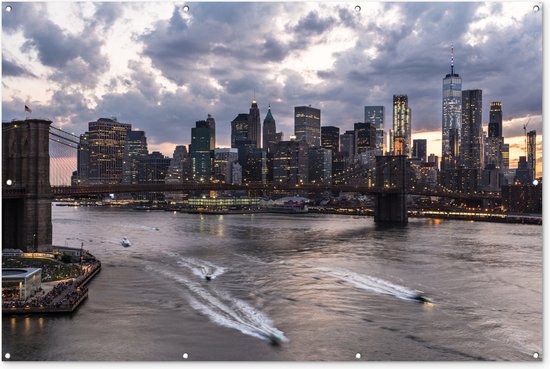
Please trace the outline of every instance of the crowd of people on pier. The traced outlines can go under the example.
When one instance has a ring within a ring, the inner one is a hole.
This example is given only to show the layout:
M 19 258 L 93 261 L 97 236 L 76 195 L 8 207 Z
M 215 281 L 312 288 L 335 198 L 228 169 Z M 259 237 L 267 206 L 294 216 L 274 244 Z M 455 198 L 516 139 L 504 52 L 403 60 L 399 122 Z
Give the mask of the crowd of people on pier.
M 47 294 L 41 287 L 34 296 L 26 300 L 3 300 L 3 308 L 26 308 L 55 309 L 71 307 L 87 294 L 88 288 L 82 285 L 87 280 L 89 276 L 97 270 L 102 265 L 98 260 L 87 262 L 84 268 L 85 272 L 76 278 L 71 279 L 57 283 Z
M 81 297 L 85 295 L 88 289 L 84 286 L 78 286 L 75 280 L 67 280 L 69 281 L 60 282 L 55 285 L 52 290 L 46 293 L 41 289 L 31 298 L 27 300 L 18 300 L 4 301 L 3 304 L 5 308 L 54 308 L 69 307 L 78 301 Z
M 22 259 L 18 257 L 8 257 L 3 260 L 3 264 L 13 268 L 23 267 L 21 268 L 32 267 L 36 267 L 42 269 L 41 273 L 42 275 L 42 282 L 48 282 L 58 280 L 60 279 L 75 278 L 80 275 L 81 271 L 77 264 L 64 264 L 53 261 L 51 262 L 44 262 L 44 260 L 39 258 L 35 259 L 24 258 Z

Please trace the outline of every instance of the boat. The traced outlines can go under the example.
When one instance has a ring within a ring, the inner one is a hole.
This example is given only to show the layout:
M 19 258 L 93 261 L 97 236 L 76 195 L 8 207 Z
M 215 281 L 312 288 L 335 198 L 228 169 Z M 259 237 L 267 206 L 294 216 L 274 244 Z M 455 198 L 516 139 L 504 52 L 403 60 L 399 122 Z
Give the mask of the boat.
M 270 344 L 274 346 L 279 346 L 281 343 L 282 342 L 280 338 L 274 334 L 272 332 L 268 337 L 270 340 Z
M 412 299 L 420 303 L 432 303 L 431 299 L 426 296 L 425 295 L 421 293 L 418 293 L 412 297 Z
M 212 280 L 213 278 L 212 271 L 211 269 L 206 267 L 202 267 L 202 271 L 205 279 L 208 281 Z
M 269 339 L 269 343 L 274 346 L 278 346 L 285 342 L 289 342 L 287 338 L 278 334 L 272 329 L 262 329 L 255 326 L 245 321 L 241 320 L 240 323 L 251 328 L 252 330 L 256 331 L 263 336 L 268 339 Z M 282 335 L 282 332 L 278 332 L 281 333 Z
M 121 241 L 121 245 L 125 247 L 127 247 L 131 246 L 131 244 L 128 238 L 126 237 L 124 237 Z

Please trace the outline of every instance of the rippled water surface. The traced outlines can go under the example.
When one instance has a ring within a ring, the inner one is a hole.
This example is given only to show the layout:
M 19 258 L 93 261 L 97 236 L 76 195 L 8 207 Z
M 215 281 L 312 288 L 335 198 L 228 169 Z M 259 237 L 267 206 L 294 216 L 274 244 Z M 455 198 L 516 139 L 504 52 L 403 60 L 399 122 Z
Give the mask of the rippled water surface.
M 181 360 L 185 352 L 191 360 L 355 360 L 356 353 L 362 353 L 362 360 L 531 360 L 534 352 L 542 353 L 542 226 L 411 219 L 406 227 L 380 228 L 368 217 L 267 214 L 241 215 L 203 215 L 111 209 L 53 207 L 54 243 L 64 245 L 67 237 L 86 239 L 85 247 L 103 262 L 103 270 L 91 283 L 89 297 L 76 313 L 70 316 L 3 316 L 3 353 L 10 352 L 12 360 Z M 413 300 L 420 290 L 432 300 L 434 304 L 422 304 Z M 121 247 L 120 240 L 127 236 L 133 244 L 128 248 Z M 283 342 L 278 347 L 268 343 L 274 338 Z M 205 273 L 213 276 L 211 281 L 205 280 Z M 69 241 L 76 248 L 80 242 Z

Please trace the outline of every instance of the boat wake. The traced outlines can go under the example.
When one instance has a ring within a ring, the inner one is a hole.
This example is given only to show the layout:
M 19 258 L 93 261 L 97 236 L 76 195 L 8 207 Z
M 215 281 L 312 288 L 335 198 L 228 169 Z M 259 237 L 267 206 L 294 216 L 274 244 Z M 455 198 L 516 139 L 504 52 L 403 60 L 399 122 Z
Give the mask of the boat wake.
M 188 257 L 183 257 L 179 254 L 170 252 L 166 252 L 164 253 L 172 257 L 177 258 L 176 263 L 180 266 L 184 267 L 188 269 L 195 275 L 204 280 L 208 275 L 212 280 L 226 272 L 226 269 L 222 267 L 210 262 L 205 260 Z
M 413 290 L 406 287 L 391 283 L 382 279 L 356 273 L 348 270 L 342 269 L 318 268 L 320 270 L 331 276 L 339 279 L 345 282 L 347 282 L 358 288 L 381 294 L 394 296 L 400 299 L 419 302 L 425 302 L 419 299 L 421 296 L 418 291 Z
M 288 341 L 283 332 L 274 327 L 272 321 L 263 313 L 255 309 L 247 303 L 231 296 L 227 293 L 212 289 L 206 290 L 204 286 L 191 281 L 182 276 L 161 269 L 160 273 L 184 286 L 191 293 L 187 297 L 191 306 L 197 311 L 206 316 L 213 322 L 222 326 L 238 330 L 243 333 L 263 340 L 272 343 L 286 342 Z

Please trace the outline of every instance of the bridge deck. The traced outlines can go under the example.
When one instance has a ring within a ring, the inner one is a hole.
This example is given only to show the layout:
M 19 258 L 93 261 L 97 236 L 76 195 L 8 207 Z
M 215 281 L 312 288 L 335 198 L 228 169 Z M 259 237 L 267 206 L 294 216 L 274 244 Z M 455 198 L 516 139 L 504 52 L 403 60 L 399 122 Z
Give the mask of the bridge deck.
M 500 193 L 477 192 L 472 194 L 464 193 L 459 193 L 443 190 L 415 189 L 404 190 L 397 188 L 383 188 L 355 185 L 330 185 L 316 184 L 294 185 L 264 184 L 248 184 L 236 185 L 220 183 L 185 183 L 173 184 L 151 183 L 149 184 L 123 184 L 76 186 L 52 186 L 52 194 L 56 197 L 67 197 L 100 194 L 120 193 L 171 192 L 215 191 L 301 191 L 313 193 L 330 192 L 354 192 L 373 195 L 380 194 L 403 193 L 413 195 L 440 197 L 459 199 L 481 200 L 486 199 L 500 199 Z

